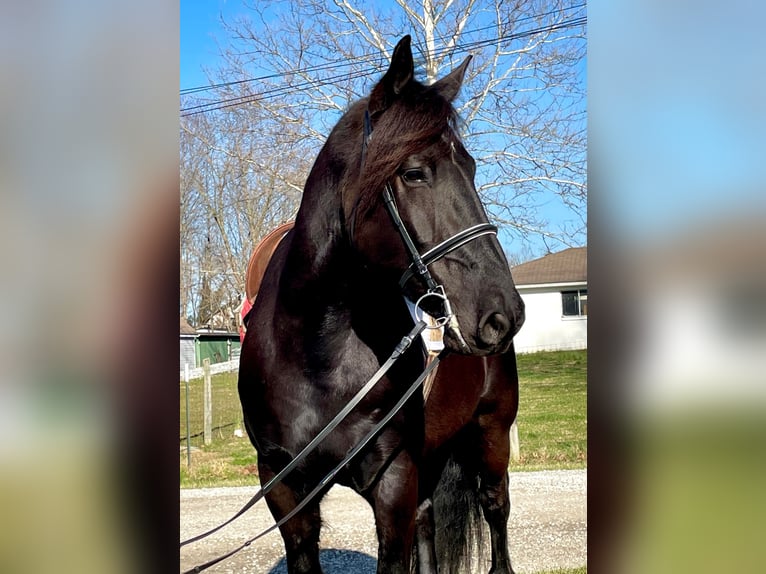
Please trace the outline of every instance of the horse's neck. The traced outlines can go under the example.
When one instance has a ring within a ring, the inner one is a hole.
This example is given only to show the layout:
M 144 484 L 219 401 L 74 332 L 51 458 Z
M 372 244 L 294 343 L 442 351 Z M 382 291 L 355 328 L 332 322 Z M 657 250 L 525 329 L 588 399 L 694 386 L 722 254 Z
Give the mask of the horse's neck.
M 317 246 L 307 246 L 300 232 L 293 239 L 286 269 L 280 287 L 280 295 L 290 317 L 297 317 L 303 331 L 313 337 L 326 336 L 329 342 L 345 340 L 351 332 L 375 352 L 389 353 L 404 334 L 412 328 L 412 322 L 397 284 L 372 273 L 357 258 L 343 236 L 332 242 L 321 245 L 323 256 L 307 258 L 307 254 L 315 252 Z
M 347 255 L 340 239 L 329 229 L 320 236 L 308 237 L 309 231 L 298 222 L 288 251 L 280 285 L 280 293 L 287 301 L 300 303 L 308 300 L 333 305 L 343 298 L 348 288 L 348 280 L 349 264 Z
M 344 307 L 349 287 L 349 278 L 353 272 L 350 251 L 345 239 L 341 218 L 339 193 L 336 186 L 325 183 L 321 188 L 316 183 L 313 172 L 309 178 L 297 216 L 279 285 L 279 298 L 290 314 L 299 315 L 315 314 L 323 318 L 330 310 Z
M 308 176 L 293 230 L 293 236 L 282 276 L 280 289 L 283 299 L 289 303 L 299 304 L 302 297 L 316 300 L 320 295 L 325 305 L 332 305 L 336 303 L 335 299 L 343 296 L 348 281 L 345 276 L 350 251 L 347 246 L 345 239 L 341 194 L 341 177 L 352 167 L 354 158 L 345 156 L 339 151 L 337 130 L 348 121 L 341 120 L 329 137 L 316 159 Z
M 380 308 L 391 310 L 402 306 L 401 297 L 395 285 L 390 289 L 381 286 L 377 278 L 370 277 L 356 257 L 348 241 L 342 207 L 341 178 L 344 174 L 353 176 L 353 170 L 358 169 L 360 158 L 352 153 L 345 155 L 338 151 L 342 141 L 352 139 L 351 121 L 346 118 L 337 125 L 318 157 L 307 180 L 280 282 L 279 297 L 288 315 L 312 322 L 325 333 L 329 324 L 339 331 L 352 329 L 352 323 L 368 323 L 368 315 L 375 316 Z

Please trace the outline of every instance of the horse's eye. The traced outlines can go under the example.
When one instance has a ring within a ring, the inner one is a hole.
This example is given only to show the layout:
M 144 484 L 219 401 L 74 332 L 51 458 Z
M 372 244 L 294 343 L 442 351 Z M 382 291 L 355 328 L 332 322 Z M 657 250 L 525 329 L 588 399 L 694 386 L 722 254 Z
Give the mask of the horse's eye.
M 405 182 L 410 183 L 421 183 L 426 181 L 426 177 L 425 172 L 421 169 L 409 169 L 402 173 L 402 178 Z

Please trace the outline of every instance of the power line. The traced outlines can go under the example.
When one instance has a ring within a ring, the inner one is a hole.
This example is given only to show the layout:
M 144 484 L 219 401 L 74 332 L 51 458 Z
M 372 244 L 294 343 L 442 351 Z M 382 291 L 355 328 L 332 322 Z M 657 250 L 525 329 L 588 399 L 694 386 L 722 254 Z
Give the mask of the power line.
M 371 75 L 378 73 L 378 69 L 366 72 L 349 72 L 329 77 L 322 80 L 311 80 L 292 86 L 281 86 L 263 91 L 256 95 L 241 96 L 197 105 L 183 108 L 181 117 L 184 117 L 207 111 L 213 111 L 222 109 L 245 103 L 250 103 L 274 97 L 293 90 L 298 91 L 308 86 L 322 86 L 330 84 L 343 79 L 355 79 Z M 219 104 L 229 104 L 202 110 L 197 112 L 187 113 L 183 113 L 211 106 L 216 106 Z
M 379 61 L 386 58 L 377 53 L 354 57 L 340 62 L 333 62 L 270 74 L 246 79 L 181 89 L 180 94 L 185 95 L 257 81 L 277 78 L 285 74 L 301 74 L 349 66 L 353 64 L 368 64 L 375 60 Z M 513 24 L 558 13 L 562 13 L 582 8 L 587 5 L 583 3 L 564 8 L 519 18 L 514 20 Z M 465 36 L 496 28 L 499 24 L 493 24 L 486 26 L 465 31 L 461 34 Z M 253 55 L 259 52 L 242 52 L 237 55 Z
M 380 61 L 386 58 L 379 54 L 373 54 L 371 55 L 365 55 L 349 59 L 342 62 L 334 62 L 281 72 L 245 79 L 191 88 L 183 89 L 179 92 L 182 96 L 200 92 L 247 83 L 277 78 L 287 74 L 302 74 L 344 67 L 356 63 L 370 63 L 376 60 Z
M 298 91 L 311 87 L 321 87 L 342 80 L 348 80 L 357 79 L 378 73 L 378 69 L 366 72 L 348 72 L 336 75 L 320 80 L 310 80 L 294 85 L 276 87 L 254 95 L 242 96 L 190 106 L 181 109 L 181 117 L 186 117 L 202 113 L 219 110 L 273 98 L 287 93 L 291 91 Z M 587 18 L 583 16 L 542 27 L 504 36 L 475 41 L 462 44 L 458 44 L 451 48 L 444 48 L 434 51 L 433 57 L 444 55 L 455 52 L 462 52 L 524 38 L 538 34 L 551 32 L 583 25 L 587 22 Z M 340 63 L 327 64 L 286 73 L 304 73 L 309 71 L 331 69 L 361 62 L 371 58 L 382 60 L 382 56 L 365 56 Z M 222 87 L 255 81 L 257 79 L 269 79 L 281 76 L 285 74 L 273 74 L 264 77 L 225 83 L 216 85 Z

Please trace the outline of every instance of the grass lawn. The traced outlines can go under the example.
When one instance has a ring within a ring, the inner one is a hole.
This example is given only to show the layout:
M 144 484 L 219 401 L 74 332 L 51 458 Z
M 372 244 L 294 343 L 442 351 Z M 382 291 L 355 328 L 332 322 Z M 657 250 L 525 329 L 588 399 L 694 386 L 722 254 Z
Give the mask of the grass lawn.
M 237 371 L 212 376 L 212 418 L 213 424 L 212 441 L 211 445 L 204 446 L 203 427 L 203 398 L 204 392 L 202 379 L 189 381 L 189 416 L 191 440 L 191 466 L 188 466 L 186 432 L 186 407 L 185 384 L 180 382 L 180 481 L 181 487 L 237 486 L 258 484 L 256 466 L 256 453 L 244 431 L 241 408 L 237 388 Z M 243 434 L 241 438 L 234 435 L 236 429 L 241 430 Z
M 520 460 L 511 464 L 511 471 L 584 468 L 587 462 L 586 449 L 586 431 L 587 351 L 562 351 L 558 352 L 545 352 L 517 356 L 520 382 L 520 407 L 517 419 L 521 454 Z M 237 392 L 237 376 L 235 372 L 212 376 L 213 412 L 213 428 L 212 444 L 203 446 L 202 427 L 202 379 L 189 382 L 189 418 L 192 438 L 191 466 L 187 468 L 185 385 L 180 382 L 180 484 L 182 488 L 218 486 L 237 486 L 257 484 L 256 454 L 246 435 L 241 438 L 234 436 L 234 429 L 243 429 L 241 412 Z M 584 570 L 560 571 L 554 574 L 578 574 Z
M 520 385 L 520 404 L 517 419 L 520 447 L 520 462 L 511 464 L 511 470 L 541 470 L 585 468 L 587 459 L 587 351 L 573 351 L 545 352 L 517 356 Z

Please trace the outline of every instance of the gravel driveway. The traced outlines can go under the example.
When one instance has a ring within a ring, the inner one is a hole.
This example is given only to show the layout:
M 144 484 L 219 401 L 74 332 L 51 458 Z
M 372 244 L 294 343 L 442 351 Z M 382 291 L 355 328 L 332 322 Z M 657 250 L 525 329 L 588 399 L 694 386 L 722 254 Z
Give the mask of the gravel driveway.
M 519 574 L 582 566 L 586 563 L 587 522 L 586 517 L 586 470 L 510 473 L 510 487 L 512 508 L 509 526 L 510 550 L 514 570 Z M 326 574 L 375 574 L 377 546 L 372 511 L 365 501 L 350 489 L 335 485 L 322 501 L 321 507 L 324 524 L 320 542 L 322 564 Z M 184 539 L 214 527 L 229 518 L 253 495 L 256 486 L 184 490 L 180 491 L 180 535 Z M 185 570 L 229 551 L 274 522 L 265 504 L 261 502 L 232 524 L 208 538 L 181 549 L 181 569 Z M 283 545 L 279 534 L 276 530 L 234 556 L 207 571 L 213 573 L 286 574 Z M 488 563 L 480 572 L 488 572 Z

